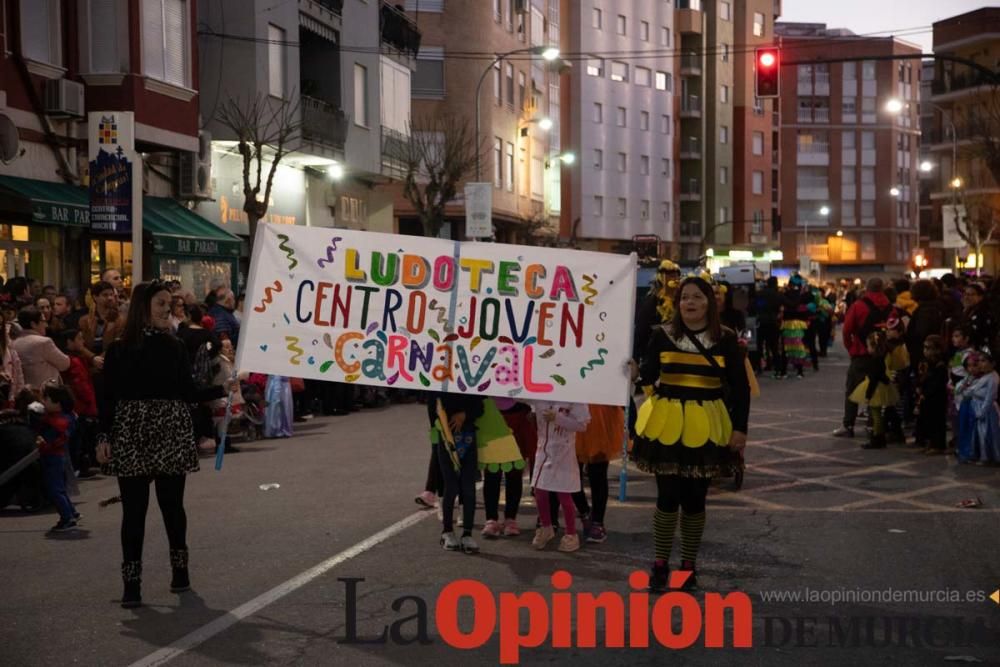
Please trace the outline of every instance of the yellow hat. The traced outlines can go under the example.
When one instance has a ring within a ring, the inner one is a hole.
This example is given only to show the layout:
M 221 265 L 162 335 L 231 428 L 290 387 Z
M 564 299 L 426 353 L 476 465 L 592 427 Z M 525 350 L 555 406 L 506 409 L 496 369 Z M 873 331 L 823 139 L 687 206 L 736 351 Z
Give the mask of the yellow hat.
M 661 272 L 673 272 L 678 273 L 680 272 L 680 268 L 677 264 L 670 260 L 666 259 L 660 262 L 658 270 Z

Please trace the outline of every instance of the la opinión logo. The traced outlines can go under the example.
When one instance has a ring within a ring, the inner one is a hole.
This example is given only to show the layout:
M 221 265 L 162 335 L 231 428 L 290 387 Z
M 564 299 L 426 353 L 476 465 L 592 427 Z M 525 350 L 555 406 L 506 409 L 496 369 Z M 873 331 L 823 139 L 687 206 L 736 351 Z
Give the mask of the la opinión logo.
M 610 591 L 600 593 L 570 592 L 574 580 L 569 572 L 559 570 L 551 576 L 552 593 L 547 596 L 535 591 L 496 594 L 480 581 L 469 579 L 452 581 L 441 590 L 434 603 L 434 623 L 441 640 L 454 649 L 471 650 L 480 648 L 496 636 L 499 642 L 499 660 L 501 664 L 520 664 L 522 649 L 538 648 L 547 644 L 554 649 L 585 649 L 598 647 L 598 611 L 604 620 L 602 648 L 647 649 L 655 642 L 668 649 L 686 649 L 700 642 L 707 648 L 727 647 L 727 611 L 730 631 L 728 647 L 752 648 L 752 600 L 745 592 L 706 593 L 702 604 L 693 595 L 680 590 L 691 573 L 683 571 L 671 572 L 668 592 L 658 596 L 648 594 L 649 576 L 646 572 L 634 571 L 628 579 L 631 590 L 626 594 Z M 359 637 L 357 623 L 358 588 L 365 578 L 338 578 L 345 586 L 346 636 L 340 644 L 433 644 L 428 632 L 428 602 L 419 596 L 405 595 L 393 601 L 390 608 L 398 614 L 412 608 L 413 612 L 382 628 L 379 636 Z M 473 613 L 460 618 L 459 605 L 464 601 L 471 602 Z

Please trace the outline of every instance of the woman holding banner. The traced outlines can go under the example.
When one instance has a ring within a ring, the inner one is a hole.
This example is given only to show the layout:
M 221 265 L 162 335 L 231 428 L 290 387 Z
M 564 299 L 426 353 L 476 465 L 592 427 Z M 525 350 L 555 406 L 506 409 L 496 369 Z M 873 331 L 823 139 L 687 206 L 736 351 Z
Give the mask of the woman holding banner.
M 101 427 L 97 455 L 104 473 L 117 476 L 123 511 L 121 534 L 123 560 L 121 569 L 124 586 L 121 607 L 133 608 L 141 605 L 142 550 L 150 484 L 155 483 L 157 501 L 163 516 L 170 548 L 170 559 L 173 575 L 170 588 L 172 592 L 182 592 L 189 589 L 186 519 L 183 503 L 186 474 L 199 470 L 198 457 L 189 404 L 220 398 L 237 385 L 235 380 L 228 380 L 225 386 L 196 387 L 185 345 L 171 333 L 171 298 L 166 282 L 154 281 L 138 285 L 133 292 L 124 332 L 107 350 L 104 368 L 104 400 L 101 404 Z
M 682 571 L 691 571 L 684 588 L 696 587 L 695 563 L 705 523 L 705 503 L 710 480 L 743 466 L 739 454 L 745 446 L 750 402 L 750 389 L 736 333 L 721 326 L 713 287 L 702 277 L 688 277 L 682 281 L 676 294 L 673 319 L 654 331 L 643 359 L 639 379 L 649 399 L 640 409 L 636 426 L 637 438 L 631 455 L 639 469 L 657 475 L 657 505 L 654 516 L 655 558 L 649 588 L 656 593 L 666 590 L 669 578 L 669 562 L 674 533 L 679 520 L 681 531 Z

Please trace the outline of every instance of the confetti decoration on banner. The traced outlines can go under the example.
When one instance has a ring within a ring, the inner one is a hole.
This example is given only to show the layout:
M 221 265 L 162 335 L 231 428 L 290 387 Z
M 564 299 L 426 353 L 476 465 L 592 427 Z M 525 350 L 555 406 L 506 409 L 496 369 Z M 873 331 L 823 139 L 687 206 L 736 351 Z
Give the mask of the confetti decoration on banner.
M 595 276 L 588 275 L 584 274 L 583 277 L 584 284 L 581 291 L 589 295 L 589 296 L 583 300 L 586 305 L 594 305 L 594 298 L 598 295 L 598 291 L 593 287 L 595 280 Z
M 314 365 L 315 363 L 315 358 L 311 356 L 307 359 L 307 363 L 310 365 Z
M 439 306 L 437 300 L 433 299 L 429 304 L 429 308 L 437 313 L 437 323 L 441 325 L 446 333 L 452 330 L 451 329 L 447 316 L 447 310 L 444 306 Z
M 526 347 L 530 345 L 535 344 L 537 341 L 536 337 L 533 336 L 528 338 L 523 342 L 523 346 Z
M 540 358 L 546 359 L 550 358 L 555 355 L 555 351 L 553 348 L 549 348 L 544 352 L 540 354 Z
M 461 377 L 457 377 L 457 383 L 461 391 L 463 392 L 467 391 L 468 387 L 467 386 L 464 382 Z
M 582 378 L 586 378 L 587 371 L 593 371 L 596 367 L 605 365 L 605 358 L 608 353 L 608 350 L 604 348 L 598 348 L 598 358 L 588 361 L 586 365 L 580 369 L 580 374 Z
M 439 335 L 436 330 L 432 329 L 431 328 L 428 332 L 429 337 L 430 337 L 436 342 L 440 342 L 440 338 Z
M 360 374 L 351 374 L 345 376 L 344 380 L 350 383 L 353 383 L 360 379 Z
M 326 249 L 326 254 L 325 258 L 320 258 L 316 261 L 320 269 L 324 268 L 326 265 L 334 263 L 334 255 L 337 250 L 337 243 L 343 240 L 341 236 L 331 238 L 331 244 Z
M 290 325 L 291 323 L 287 313 L 283 313 L 283 317 L 286 323 L 286 324 Z
M 513 344 L 513 340 L 510 338 L 506 336 L 500 336 L 497 340 L 501 343 L 509 344 Z
M 275 280 L 271 286 L 266 286 L 264 289 L 264 296 L 260 304 L 254 307 L 254 312 L 262 313 L 267 310 L 267 306 L 273 302 L 273 295 L 276 293 L 281 293 L 283 290 L 283 285 L 279 280 Z
M 470 346 L 470 349 L 474 350 L 482 341 L 482 337 L 477 336 L 472 339 Z
M 595 336 L 596 342 L 601 343 L 606 339 L 606 335 L 604 332 L 600 332 L 596 337 Z
M 334 349 L 332 338 L 329 333 L 323 333 L 323 341 L 326 346 L 331 349 Z
M 485 391 L 491 384 L 492 380 L 486 380 L 486 381 L 479 385 L 477 389 L 481 392 Z
M 566 379 L 559 375 L 555 374 L 550 376 L 551 380 L 552 379 L 560 385 L 563 386 L 567 385 L 566 384 Z
M 366 335 L 371 335 L 372 333 L 378 329 L 378 322 L 374 322 L 370 323 L 366 330 Z
M 386 334 L 382 331 L 377 331 L 376 336 L 384 345 L 388 345 L 388 340 Z
M 387 379 L 387 383 L 391 386 L 395 384 L 397 381 L 399 377 L 399 373 L 397 371 L 396 373 Z
M 511 398 L 512 397 L 516 396 L 522 393 L 523 389 L 522 387 L 518 387 L 509 391 L 508 394 Z
M 286 348 L 288 351 L 293 353 L 293 355 L 290 359 L 290 363 L 297 366 L 301 363 L 299 360 L 304 354 L 304 350 L 300 347 L 298 345 L 300 339 L 298 337 L 290 336 L 285 336 L 285 340 L 288 344 Z
M 607 313 L 606 312 L 602 312 L 599 314 L 599 318 L 601 322 L 606 321 L 607 317 Z
M 289 261 L 289 270 L 295 269 L 299 261 L 294 257 L 294 250 L 289 246 L 287 244 L 290 239 L 286 234 L 277 234 L 277 238 L 281 239 L 281 241 L 278 245 L 279 249 L 285 252 Z
M 334 361 L 327 361 L 320 365 L 319 369 L 321 373 L 325 373 L 329 371 L 329 370 L 333 365 Z
M 431 383 L 429 379 L 422 373 L 419 374 L 419 379 L 421 383 L 424 387 L 429 387 Z
M 444 342 L 451 342 L 456 340 L 460 337 L 456 333 L 452 333 L 445 337 Z

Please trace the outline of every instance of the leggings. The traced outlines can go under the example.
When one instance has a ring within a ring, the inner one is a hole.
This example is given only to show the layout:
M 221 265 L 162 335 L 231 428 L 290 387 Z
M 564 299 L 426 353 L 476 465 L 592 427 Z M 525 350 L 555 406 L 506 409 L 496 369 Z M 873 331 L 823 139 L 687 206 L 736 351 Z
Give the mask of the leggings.
M 507 473 L 499 472 L 484 472 L 484 499 L 486 520 L 499 520 L 499 502 L 501 479 L 505 479 L 506 488 L 505 507 L 505 519 L 515 519 L 517 515 L 520 501 L 523 493 L 523 470 L 513 469 Z
M 666 564 L 670 558 L 674 534 L 679 520 L 681 531 L 681 555 L 683 560 L 692 563 L 696 560 L 705 525 L 705 503 L 710 480 L 706 479 L 681 477 L 676 475 L 656 475 L 658 494 L 653 529 L 656 560 Z M 678 514 L 678 508 L 684 510 Z
M 559 505 L 563 508 L 566 535 L 576 535 L 576 526 L 575 521 L 576 515 L 571 492 L 555 492 Z M 545 527 L 550 527 L 553 525 L 552 516 L 554 514 L 553 509 L 550 505 L 549 491 L 535 488 L 534 493 L 541 525 Z
M 663 512 L 676 512 L 680 506 L 686 514 L 697 514 L 705 511 L 706 500 L 710 479 L 682 477 L 675 475 L 656 475 L 657 489 L 657 509 Z
M 134 477 L 117 477 L 121 495 L 123 512 L 121 530 L 123 561 L 141 561 L 142 557 L 146 515 L 149 502 L 149 488 L 152 481 L 155 485 L 156 498 L 162 514 L 171 551 L 186 549 L 186 516 L 183 504 L 184 491 L 186 479 L 185 475 L 153 477 L 148 476 Z
M 469 449 L 464 458 L 460 460 L 460 471 L 455 470 L 449 453 L 444 449 L 445 445 L 440 443 L 435 446 L 438 450 L 437 456 L 444 484 L 444 494 L 441 505 L 443 520 L 443 529 L 446 533 L 454 531 L 453 519 L 455 499 L 461 496 L 463 519 L 463 535 L 471 535 L 474 522 L 476 499 L 477 447 L 473 446 Z
M 875 436 L 882 436 L 885 432 L 885 423 L 883 417 L 883 408 L 879 406 L 869 406 L 869 411 L 872 418 L 872 434 Z
M 582 514 L 589 514 L 592 521 L 598 524 L 603 524 L 609 497 L 609 487 L 608 476 L 609 462 L 586 464 L 586 474 L 590 484 L 592 506 L 588 504 L 587 498 L 583 489 L 573 494 L 573 499 L 577 509 Z M 582 478 L 584 470 L 584 464 L 580 464 Z

